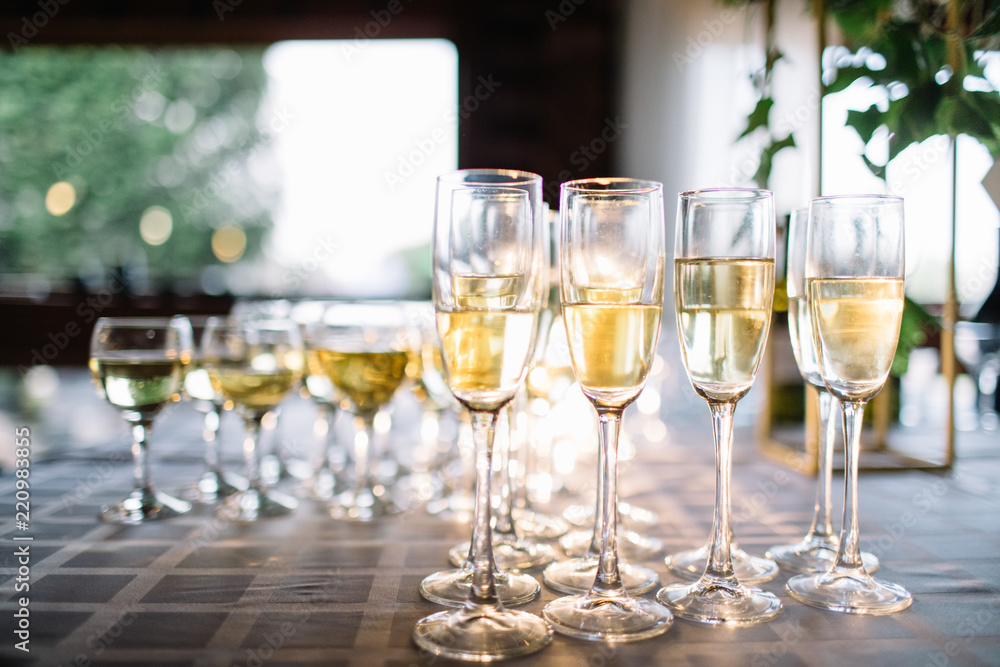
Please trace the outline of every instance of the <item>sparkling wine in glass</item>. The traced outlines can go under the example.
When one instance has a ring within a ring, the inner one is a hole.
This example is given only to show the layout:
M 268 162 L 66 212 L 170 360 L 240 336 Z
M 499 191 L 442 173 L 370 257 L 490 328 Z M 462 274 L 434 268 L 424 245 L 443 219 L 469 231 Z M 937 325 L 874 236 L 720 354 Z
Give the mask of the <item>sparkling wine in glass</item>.
M 805 287 L 805 276 L 808 209 L 798 209 L 790 215 L 787 246 L 787 281 L 789 334 L 795 359 L 803 379 L 818 390 L 820 436 L 818 456 L 817 488 L 813 520 L 805 537 L 798 542 L 770 547 L 767 554 L 784 569 L 794 572 L 826 572 L 833 563 L 839 543 L 838 535 L 833 529 L 831 496 L 832 464 L 836 432 L 837 407 L 836 400 L 827 390 L 823 382 L 813 340 L 813 329 Z M 875 555 L 863 552 L 862 556 L 867 570 L 871 572 L 878 568 L 879 562 Z
M 494 432 L 498 412 L 512 400 L 522 385 L 533 346 L 541 304 L 542 234 L 537 225 L 545 223 L 532 212 L 532 202 L 527 191 L 512 187 L 462 186 L 439 190 L 433 244 L 433 295 L 443 358 L 449 386 L 456 399 L 471 413 L 476 451 L 477 494 L 472 546 L 473 574 L 467 600 L 462 607 L 434 614 L 419 621 L 412 632 L 416 645 L 438 656 L 482 662 L 527 655 L 550 644 L 553 631 L 543 619 L 528 613 L 505 609 L 496 591 L 490 519 L 491 503 L 490 480 Z
M 548 283 L 548 275 L 545 270 L 547 258 L 544 246 L 548 237 L 548 227 L 537 227 L 532 221 L 532 262 L 539 269 L 529 271 L 530 280 L 526 282 L 522 275 L 515 280 L 499 275 L 487 280 L 469 280 L 473 275 L 473 263 L 491 265 L 496 262 L 485 257 L 502 251 L 503 243 L 494 250 L 489 248 L 487 238 L 476 241 L 479 251 L 461 250 L 466 265 L 457 265 L 458 274 L 454 279 L 444 266 L 434 279 L 440 281 L 440 293 L 449 295 L 451 305 L 440 306 L 442 302 L 434 302 L 438 312 L 460 309 L 473 309 L 478 305 L 500 308 L 508 297 L 502 297 L 504 283 L 518 283 L 518 290 L 507 291 L 512 296 L 530 282 L 532 310 L 537 305 L 540 319 Z M 457 199 L 459 204 L 468 199 L 468 189 L 481 186 L 487 188 L 508 188 L 525 193 L 533 220 L 545 221 L 542 180 L 537 174 L 515 170 L 493 169 L 467 169 L 447 173 L 438 178 L 436 196 L 436 257 L 446 258 L 452 233 L 461 233 L 462 228 L 451 225 L 465 225 L 474 234 L 485 235 L 490 231 L 479 227 L 491 224 L 487 221 L 470 221 L 469 216 L 452 207 L 456 190 L 467 191 Z M 465 606 L 476 577 L 476 558 L 483 556 L 476 548 L 476 532 L 471 543 L 465 550 L 465 561 L 454 568 L 433 573 L 422 579 L 419 592 L 425 599 L 448 606 Z M 536 579 L 527 573 L 501 569 L 490 546 L 494 564 L 493 581 L 497 595 L 504 605 L 510 606 L 527 603 L 539 595 L 540 587 Z M 452 491 L 439 504 L 453 509 L 438 514 L 461 514 L 463 494 Z M 498 288 L 492 300 L 486 297 L 476 285 L 486 285 L 491 281 Z M 460 445 L 460 454 L 473 460 L 462 470 L 474 468 L 475 451 L 470 458 L 466 447 Z M 442 342 L 436 322 L 435 335 L 441 351 Z M 519 259 L 523 250 L 512 251 L 512 256 Z M 530 348 L 525 362 L 530 365 Z M 473 492 L 473 506 L 479 500 Z M 443 376 L 447 379 L 450 371 L 446 368 Z M 459 428 L 467 427 L 464 420 Z
M 737 402 L 752 388 L 769 331 L 774 287 L 775 221 L 772 192 L 753 189 L 719 189 L 681 192 L 675 236 L 674 292 L 682 359 L 695 392 L 707 401 L 711 412 L 716 456 L 716 504 L 708 558 L 701 578 L 693 584 L 675 584 L 661 588 L 656 597 L 682 618 L 713 624 L 748 625 L 770 620 L 782 610 L 780 602 L 775 595 L 741 583 L 732 562 L 731 496 L 730 491 L 733 415 Z
M 881 390 L 888 376 L 897 345 L 904 303 L 904 219 L 902 198 L 877 195 L 848 195 L 817 198 L 811 202 L 806 245 L 805 284 L 819 371 L 826 388 L 841 404 L 846 445 L 846 480 L 843 524 L 835 560 L 827 572 L 797 575 L 789 580 L 785 587 L 794 598 L 809 605 L 847 613 L 866 614 L 889 614 L 905 609 L 912 603 L 912 595 L 899 585 L 874 579 L 867 571 L 861 554 L 858 519 L 858 460 L 863 413 L 867 402 Z
M 353 448 L 354 478 L 350 488 L 332 498 L 328 506 L 331 516 L 342 520 L 368 521 L 400 512 L 406 506 L 394 496 L 392 486 L 382 483 L 375 473 L 376 448 L 374 421 L 379 411 L 390 402 L 405 379 L 408 360 L 408 343 L 406 318 L 402 305 L 397 302 L 350 302 L 331 305 L 324 314 L 323 323 L 315 338 L 315 353 L 320 364 L 336 389 L 344 395 L 346 409 L 354 416 L 354 435 Z
M 286 515 L 298 505 L 295 499 L 267 488 L 261 473 L 259 442 L 263 419 L 269 412 L 273 412 L 300 380 L 303 362 L 301 343 L 297 326 L 289 320 L 221 318 L 207 324 L 202 342 L 203 362 L 213 381 L 219 385 L 224 396 L 235 404 L 245 422 L 246 432 L 243 446 L 246 470 L 247 488 L 229 496 L 217 509 L 218 515 L 233 520 L 251 522 L 260 519 Z
M 130 426 L 133 438 L 134 489 L 123 501 L 101 510 L 99 518 L 108 523 L 136 524 L 178 516 L 191 510 L 191 504 L 155 490 L 152 480 L 148 447 L 153 421 L 167 404 L 180 400 L 185 374 L 192 357 L 192 330 L 187 318 L 178 316 L 173 318 L 99 318 L 92 335 L 89 364 L 95 381 L 108 402 L 119 410 Z
M 668 609 L 654 601 L 629 596 L 620 574 L 617 548 L 617 476 L 618 440 L 623 410 L 639 396 L 650 370 L 659 333 L 662 310 L 665 257 L 665 233 L 661 183 L 622 178 L 573 180 L 560 186 L 560 299 L 573 370 L 582 390 L 597 412 L 599 424 L 600 497 L 601 501 L 599 554 L 590 591 L 553 600 L 543 610 L 543 615 L 559 633 L 587 640 L 623 642 L 640 640 L 664 633 L 674 618 Z

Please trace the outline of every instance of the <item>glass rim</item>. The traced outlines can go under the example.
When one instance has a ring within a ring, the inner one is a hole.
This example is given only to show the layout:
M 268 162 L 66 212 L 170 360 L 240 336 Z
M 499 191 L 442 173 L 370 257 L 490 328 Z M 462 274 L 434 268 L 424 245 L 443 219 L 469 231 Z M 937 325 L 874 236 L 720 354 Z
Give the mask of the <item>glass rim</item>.
M 95 323 L 95 328 L 97 325 L 106 326 L 113 326 L 121 328 L 144 328 L 169 327 L 176 323 L 185 322 L 190 325 L 190 321 L 187 315 L 175 315 L 173 316 L 101 316 Z
M 440 175 L 436 178 L 439 183 L 446 183 L 450 185 L 468 185 L 472 186 L 481 185 L 495 185 L 490 182 L 479 183 L 474 181 L 470 182 L 463 180 L 463 176 L 505 176 L 511 179 L 509 183 L 499 183 L 495 186 L 500 187 L 541 182 L 542 178 L 539 174 L 523 170 L 499 168 L 470 168 L 454 170 Z
M 694 189 L 682 191 L 678 194 L 678 199 L 722 201 L 759 201 L 773 198 L 773 191 L 763 188 L 734 187 L 730 188 L 724 187 L 712 188 Z M 731 195 L 729 196 L 716 196 L 718 195 Z
M 821 203 L 850 202 L 861 204 L 895 203 L 896 202 L 903 203 L 904 199 L 902 196 L 886 194 L 871 194 L 862 193 L 858 194 L 842 194 L 818 196 L 810 200 L 810 209 L 813 204 Z
M 663 184 L 657 181 L 627 177 L 592 177 L 567 181 L 561 184 L 559 189 L 569 192 L 594 194 L 601 193 L 624 194 L 634 193 L 639 194 L 651 193 L 663 190 Z M 631 184 L 631 187 L 619 187 L 615 188 L 603 187 L 590 187 L 598 185 L 614 185 L 617 184 Z
M 452 195 L 459 193 L 481 191 L 484 197 L 516 197 L 520 199 L 530 199 L 530 193 L 522 188 L 509 185 L 497 185 L 485 183 L 463 183 L 454 188 Z

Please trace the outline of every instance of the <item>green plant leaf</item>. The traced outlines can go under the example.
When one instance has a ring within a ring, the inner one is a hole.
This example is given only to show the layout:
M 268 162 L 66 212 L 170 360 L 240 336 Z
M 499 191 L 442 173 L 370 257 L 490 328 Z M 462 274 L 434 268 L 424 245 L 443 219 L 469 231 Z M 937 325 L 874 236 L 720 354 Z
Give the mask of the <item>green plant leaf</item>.
M 875 131 L 885 123 L 882 112 L 880 112 L 877 106 L 873 104 L 866 111 L 849 110 L 847 113 L 846 125 L 853 127 L 865 144 L 870 142 Z
M 760 163 L 753 179 L 757 186 L 763 188 L 767 187 L 768 182 L 772 168 L 773 158 L 779 151 L 786 148 L 795 147 L 794 135 L 790 134 L 783 139 L 776 141 L 773 140 L 762 150 Z
M 837 74 L 833 81 L 826 87 L 827 94 L 830 94 L 842 91 L 859 79 L 867 78 L 869 81 L 873 81 L 870 70 L 866 67 L 862 66 L 850 66 L 837 69 Z
M 746 127 L 736 140 L 741 139 L 761 127 L 766 127 L 768 124 L 769 113 L 774 104 L 774 100 L 769 97 L 762 97 L 757 103 L 753 111 L 748 115 Z
M 940 322 L 922 306 L 908 297 L 905 297 L 900 329 L 899 339 L 891 368 L 891 374 L 899 378 L 906 373 L 909 357 L 913 349 L 925 343 L 929 332 L 940 331 Z

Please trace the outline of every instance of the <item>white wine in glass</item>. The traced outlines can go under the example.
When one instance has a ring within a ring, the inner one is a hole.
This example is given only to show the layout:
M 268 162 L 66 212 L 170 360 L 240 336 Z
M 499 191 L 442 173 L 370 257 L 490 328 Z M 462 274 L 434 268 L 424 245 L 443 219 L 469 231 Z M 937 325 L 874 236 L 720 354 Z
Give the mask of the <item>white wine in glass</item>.
M 796 575 L 787 582 L 786 589 L 795 599 L 810 605 L 841 612 L 861 614 L 889 614 L 908 608 L 914 598 L 901 586 L 873 578 L 866 569 L 860 548 L 857 477 L 862 419 L 866 403 L 880 391 L 887 379 L 898 340 L 904 304 L 904 227 L 902 198 L 879 195 L 844 195 L 813 199 L 810 205 L 806 250 L 805 284 L 820 375 L 829 392 L 840 402 L 843 414 L 846 478 L 843 524 L 837 554 L 828 572 Z
M 435 222 L 433 248 L 433 296 L 447 382 L 456 399 L 471 413 L 476 451 L 477 492 L 471 554 L 472 578 L 464 606 L 425 617 L 414 626 L 413 639 L 420 648 L 444 657 L 482 662 L 512 658 L 536 652 L 551 643 L 552 630 L 544 620 L 532 614 L 505 609 L 497 593 L 490 521 L 491 500 L 490 481 L 494 430 L 499 410 L 512 400 L 523 383 L 536 332 L 543 288 L 538 273 L 543 267 L 541 223 L 545 222 L 533 214 L 529 192 L 516 187 L 473 186 L 438 189 L 438 215 Z
M 99 318 L 91 338 L 90 366 L 94 379 L 108 402 L 118 409 L 131 426 L 135 475 L 134 488 L 126 498 L 115 505 L 103 509 L 99 516 L 103 522 L 135 524 L 172 517 L 188 512 L 192 508 L 189 503 L 155 490 L 151 476 L 148 443 L 154 419 L 167 404 L 180 400 L 186 370 L 192 358 L 192 333 L 189 321 L 183 317 L 168 318 Z
M 675 306 L 683 361 L 694 390 L 708 403 L 712 416 L 716 456 L 716 502 L 712 535 L 702 576 L 696 583 L 667 585 L 658 592 L 657 598 L 682 618 L 712 624 L 747 625 L 770 620 L 782 610 L 780 602 L 775 595 L 743 584 L 733 565 L 730 489 L 733 415 L 737 403 L 752 387 L 765 345 L 771 317 L 774 284 L 775 222 L 772 192 L 745 188 L 681 192 L 679 199 L 675 244 Z

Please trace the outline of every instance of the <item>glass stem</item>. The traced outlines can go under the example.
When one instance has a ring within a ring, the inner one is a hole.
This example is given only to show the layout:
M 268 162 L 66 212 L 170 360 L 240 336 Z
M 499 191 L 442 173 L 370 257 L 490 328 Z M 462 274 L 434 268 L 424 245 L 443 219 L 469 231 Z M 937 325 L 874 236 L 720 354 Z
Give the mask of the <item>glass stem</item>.
M 716 497 L 709 557 L 703 579 L 727 580 L 733 584 L 738 584 L 732 562 L 731 495 L 732 443 L 733 416 L 736 402 L 724 402 L 708 401 L 712 416 L 716 461 Z
M 259 446 L 263 418 L 266 413 L 254 412 L 245 417 L 246 433 L 243 445 L 248 490 L 261 492 L 265 489 L 261 473 Z
M 148 450 L 148 440 L 150 436 L 152 424 L 152 420 L 141 420 L 132 423 L 132 431 L 133 441 L 132 450 L 134 466 L 134 480 L 135 488 L 141 492 L 143 507 L 155 505 L 155 491 L 151 477 L 151 467 Z
M 492 546 L 492 538 L 490 522 L 491 502 L 491 491 L 490 487 L 493 441 L 497 416 L 496 412 L 480 411 L 471 411 L 475 457 L 476 481 L 475 514 L 473 533 L 471 558 L 473 569 L 470 596 L 466 602 L 466 608 L 483 606 L 500 607 L 500 601 L 497 595 L 493 574 L 495 567 Z
M 355 490 L 359 491 L 372 488 L 371 459 L 371 447 L 374 436 L 374 413 L 357 414 L 354 418 L 355 434 L 353 450 L 355 473 Z
M 592 597 L 628 597 L 620 578 L 617 548 L 617 454 L 622 409 L 603 409 L 598 411 L 599 423 L 599 456 L 602 460 L 603 476 L 599 485 L 601 502 L 600 513 L 600 552 L 596 579 L 588 595 Z
M 497 510 L 495 525 L 493 531 L 499 541 L 511 543 L 517 541 L 517 536 L 512 513 L 513 508 L 512 499 L 511 451 L 514 435 L 514 414 L 511 402 L 505 408 L 507 427 L 507 438 L 500 440 L 500 446 L 496 452 L 497 460 L 499 491 L 499 504 Z
M 861 557 L 858 517 L 858 459 L 860 451 L 860 443 L 862 422 L 866 401 L 846 401 L 841 403 L 843 411 L 843 425 L 846 441 L 845 462 L 846 478 L 843 521 L 839 546 L 834 570 L 852 570 L 866 575 Z
M 591 542 L 585 557 L 596 559 L 600 558 L 602 539 L 602 523 L 601 519 L 603 510 L 604 487 L 603 483 L 606 473 L 605 457 L 599 453 L 598 459 L 596 483 L 594 525 Z
M 206 446 L 206 466 L 208 471 L 220 476 L 222 473 L 219 449 L 219 433 L 221 421 L 222 409 L 222 403 L 212 401 L 210 407 L 205 413 L 204 418 L 203 440 Z
M 819 540 L 830 543 L 835 542 L 835 535 L 831 517 L 832 513 L 831 492 L 833 451 L 836 432 L 836 399 L 824 388 L 819 388 L 818 392 L 819 410 L 819 419 L 821 427 L 818 456 L 819 462 L 817 491 L 812 524 L 805 540 Z

